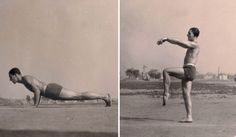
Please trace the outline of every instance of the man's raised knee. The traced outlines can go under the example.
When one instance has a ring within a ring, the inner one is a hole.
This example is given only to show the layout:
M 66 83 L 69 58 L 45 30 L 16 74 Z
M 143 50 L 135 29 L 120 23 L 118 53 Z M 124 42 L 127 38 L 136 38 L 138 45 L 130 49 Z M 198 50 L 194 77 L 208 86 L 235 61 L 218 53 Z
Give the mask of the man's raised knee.
M 168 75 L 168 69 L 164 69 L 163 72 L 163 76 Z

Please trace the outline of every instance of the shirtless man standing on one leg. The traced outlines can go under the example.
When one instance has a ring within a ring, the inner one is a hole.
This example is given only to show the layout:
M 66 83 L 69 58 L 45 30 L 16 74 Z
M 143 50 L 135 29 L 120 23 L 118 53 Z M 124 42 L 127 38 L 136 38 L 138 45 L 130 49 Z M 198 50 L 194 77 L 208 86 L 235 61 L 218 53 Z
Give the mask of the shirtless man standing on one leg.
M 18 83 L 22 84 L 29 90 L 34 93 L 34 104 L 37 108 L 39 104 L 41 97 L 42 96 L 55 100 L 95 100 L 99 99 L 103 100 L 106 104 L 107 107 L 111 106 L 111 99 L 109 94 L 106 95 L 108 96 L 97 95 L 99 94 L 88 92 L 81 92 L 81 93 L 70 90 L 65 88 L 60 85 L 55 83 L 51 83 L 47 84 L 39 80 L 34 77 L 29 75 L 23 76 L 18 68 L 13 68 L 9 71 L 9 75 L 10 81 L 11 81 L 15 84 Z
M 160 39 L 157 43 L 159 45 L 163 44 L 164 42 L 168 42 L 172 44 L 177 45 L 183 48 L 187 49 L 186 54 L 184 59 L 184 63 L 183 67 L 172 68 L 168 68 L 164 69 L 163 74 L 164 89 L 163 98 L 163 106 L 166 105 L 166 101 L 167 101 L 170 95 L 169 93 L 169 89 L 171 81 L 170 80 L 170 76 L 172 76 L 182 80 L 182 91 L 186 110 L 187 114 L 186 118 L 180 121 L 181 122 L 190 123 L 193 121 L 192 116 L 192 104 L 190 94 L 192 86 L 192 82 L 195 78 L 196 72 L 196 66 L 198 55 L 200 51 L 199 45 L 198 45 L 197 41 L 198 35 L 199 37 L 200 32 L 198 28 L 193 27 L 189 29 L 187 36 L 188 37 L 188 41 L 184 42 L 176 39 L 168 38 L 164 38 Z

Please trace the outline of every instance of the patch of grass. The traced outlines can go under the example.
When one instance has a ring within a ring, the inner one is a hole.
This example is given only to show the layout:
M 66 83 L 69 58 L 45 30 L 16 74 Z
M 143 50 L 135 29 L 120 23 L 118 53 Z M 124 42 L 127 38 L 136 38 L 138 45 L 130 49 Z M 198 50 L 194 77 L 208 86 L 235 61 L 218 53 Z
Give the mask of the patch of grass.
M 236 94 L 236 83 L 233 81 L 219 81 L 201 80 L 197 80 L 199 81 L 194 81 L 192 87 L 192 94 Z M 132 80 L 134 81 L 121 81 L 120 85 L 121 89 L 125 89 L 126 90 L 122 90 L 121 95 L 125 95 L 126 94 L 125 91 L 129 91 L 129 94 L 154 94 L 161 94 L 163 91 L 163 82 L 161 81 L 136 81 Z M 171 82 L 170 91 L 172 94 L 182 94 L 181 83 L 181 81 L 177 80 Z M 136 91 L 137 92 L 132 92 L 132 91 Z

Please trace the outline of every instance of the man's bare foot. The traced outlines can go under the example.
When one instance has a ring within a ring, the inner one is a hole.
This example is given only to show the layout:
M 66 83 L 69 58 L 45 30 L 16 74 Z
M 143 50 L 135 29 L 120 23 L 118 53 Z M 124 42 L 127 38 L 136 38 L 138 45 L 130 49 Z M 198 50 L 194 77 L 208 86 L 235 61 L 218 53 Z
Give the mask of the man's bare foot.
M 110 95 L 108 92 L 106 99 L 104 100 L 106 104 L 105 108 L 106 107 L 111 107 L 111 101 L 112 103 Z
M 192 123 L 193 121 L 192 117 L 188 117 L 186 118 L 185 118 L 179 121 L 181 123 Z
M 169 99 L 170 95 L 169 93 L 164 93 L 163 98 L 163 104 L 161 105 L 165 106 L 168 99 Z

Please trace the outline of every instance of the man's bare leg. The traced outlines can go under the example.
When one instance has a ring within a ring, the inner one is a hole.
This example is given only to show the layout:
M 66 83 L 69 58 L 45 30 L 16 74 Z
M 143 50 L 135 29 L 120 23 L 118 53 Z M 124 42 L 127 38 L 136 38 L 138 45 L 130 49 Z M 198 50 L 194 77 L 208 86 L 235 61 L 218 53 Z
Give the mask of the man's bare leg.
M 78 98 L 80 100 L 96 100 L 100 99 L 104 101 L 105 101 L 106 105 L 106 107 L 112 106 L 111 105 L 111 101 L 110 94 L 105 95 L 103 96 L 95 93 L 87 92 L 82 92 L 82 93 L 77 95 L 76 98 Z M 83 99 L 80 99 L 81 98 Z
M 189 123 L 192 123 L 193 119 L 192 118 L 192 108 L 191 93 L 190 95 L 192 86 L 192 81 L 190 81 L 182 80 L 182 88 L 183 92 L 181 93 L 183 93 L 183 97 L 185 105 L 186 111 L 187 113 L 186 118 L 185 118 L 179 122 Z
M 163 100 L 163 104 L 161 105 L 165 106 L 167 101 L 170 96 L 169 90 L 171 82 L 170 76 L 173 76 L 177 78 L 182 79 L 184 78 L 184 72 L 183 68 L 167 68 L 163 70 L 163 81 L 164 85 Z
M 66 100 L 98 100 L 98 99 L 102 100 L 106 103 L 106 107 L 112 106 L 111 105 L 111 99 L 110 94 L 104 95 L 102 95 L 90 92 L 82 92 L 80 93 L 76 92 L 63 88 L 59 96 L 61 98 L 59 99 Z
M 167 69 L 164 69 L 163 74 L 163 82 L 164 86 L 163 99 L 163 104 L 161 105 L 165 106 L 168 99 L 170 95 L 169 93 L 169 89 L 170 87 L 171 81 L 169 73 Z

